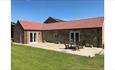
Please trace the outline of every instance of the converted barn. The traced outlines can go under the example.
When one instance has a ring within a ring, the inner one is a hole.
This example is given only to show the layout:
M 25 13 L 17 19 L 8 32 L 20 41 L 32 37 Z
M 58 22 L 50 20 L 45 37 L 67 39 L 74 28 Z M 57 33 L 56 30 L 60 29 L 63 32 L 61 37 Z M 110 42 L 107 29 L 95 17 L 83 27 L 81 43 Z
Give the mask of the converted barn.
M 22 20 L 17 21 L 17 23 L 14 28 L 14 42 L 28 44 L 32 43 L 45 42 L 61 43 L 78 42 L 80 43 L 80 45 L 85 46 L 91 46 L 98 47 L 102 47 L 103 43 L 102 34 L 103 36 L 103 29 L 104 17 L 89 18 L 85 19 L 76 20 L 68 21 L 58 19 L 50 17 L 43 23 L 39 23 L 26 21 L 20 21 Z

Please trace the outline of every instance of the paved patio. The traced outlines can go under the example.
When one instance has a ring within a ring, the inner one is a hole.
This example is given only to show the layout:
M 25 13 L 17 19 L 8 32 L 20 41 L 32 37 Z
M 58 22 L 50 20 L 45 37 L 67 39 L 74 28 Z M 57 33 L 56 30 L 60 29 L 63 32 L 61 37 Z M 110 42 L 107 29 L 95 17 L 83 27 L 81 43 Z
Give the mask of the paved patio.
M 85 47 L 79 50 L 67 49 L 65 49 L 65 45 L 63 44 L 47 43 L 40 43 L 36 44 L 28 44 L 33 47 L 46 49 L 56 51 L 67 53 L 79 55 L 84 56 L 88 56 L 92 57 L 96 55 L 94 54 L 104 54 L 104 50 L 102 48 L 98 48 L 92 47 L 94 48 L 86 47 Z

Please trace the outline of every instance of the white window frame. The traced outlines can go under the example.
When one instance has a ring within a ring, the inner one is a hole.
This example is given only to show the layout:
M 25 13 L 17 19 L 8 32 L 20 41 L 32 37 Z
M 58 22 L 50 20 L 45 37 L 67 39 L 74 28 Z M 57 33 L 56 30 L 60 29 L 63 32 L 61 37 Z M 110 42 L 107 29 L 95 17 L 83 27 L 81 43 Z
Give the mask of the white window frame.
M 38 41 L 38 36 L 37 32 L 31 31 L 29 33 L 29 44 L 34 43 L 37 43 Z M 32 33 L 32 38 L 33 38 L 31 43 L 30 41 L 30 33 Z M 34 41 L 34 33 L 36 33 L 36 37 L 35 42 Z
M 69 34 L 69 42 L 71 38 L 71 33 L 74 33 L 74 39 L 75 37 L 74 41 L 74 43 L 76 38 L 75 34 L 78 33 L 79 35 L 79 43 L 80 41 L 80 31 L 70 31 Z

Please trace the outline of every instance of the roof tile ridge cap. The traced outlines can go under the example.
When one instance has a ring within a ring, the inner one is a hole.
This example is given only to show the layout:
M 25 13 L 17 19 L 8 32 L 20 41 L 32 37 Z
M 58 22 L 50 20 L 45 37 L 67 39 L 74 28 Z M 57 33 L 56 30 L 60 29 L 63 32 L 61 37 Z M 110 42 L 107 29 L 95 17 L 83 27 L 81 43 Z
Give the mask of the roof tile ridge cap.
M 95 17 L 83 18 L 75 20 L 70 20 L 73 21 L 79 21 L 84 20 L 88 20 L 91 19 L 89 20 L 94 19 L 104 18 L 104 16 L 97 16 L 99 17 Z
M 92 17 L 80 19 L 81 20 L 83 20 L 94 19 L 104 18 L 104 16 L 98 16 L 96 17 Z

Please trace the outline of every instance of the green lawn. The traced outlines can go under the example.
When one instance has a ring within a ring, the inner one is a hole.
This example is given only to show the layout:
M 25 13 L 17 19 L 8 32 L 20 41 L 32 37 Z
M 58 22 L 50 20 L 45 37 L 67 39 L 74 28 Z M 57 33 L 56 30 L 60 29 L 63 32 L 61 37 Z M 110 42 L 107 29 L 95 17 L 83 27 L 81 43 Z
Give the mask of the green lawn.
M 104 70 L 104 56 L 102 55 L 97 55 L 93 58 L 80 56 L 74 55 L 58 52 L 52 51 L 36 48 L 28 47 L 29 46 L 16 45 L 12 44 L 11 54 L 12 58 L 12 62 L 11 60 L 12 66 L 11 64 L 12 70 Z

